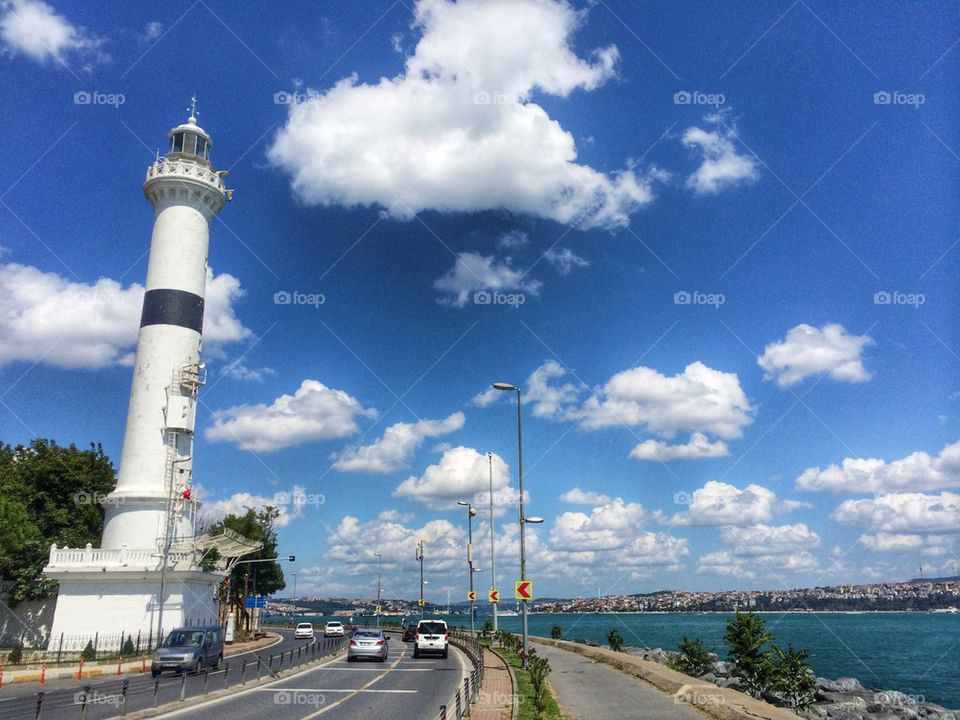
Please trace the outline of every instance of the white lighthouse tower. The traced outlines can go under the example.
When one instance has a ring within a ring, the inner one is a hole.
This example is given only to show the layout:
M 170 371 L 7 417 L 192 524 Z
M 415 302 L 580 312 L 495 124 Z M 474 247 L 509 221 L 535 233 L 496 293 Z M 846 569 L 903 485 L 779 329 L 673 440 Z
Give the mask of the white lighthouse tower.
M 215 590 L 224 573 L 205 572 L 198 567 L 199 552 L 194 543 L 194 522 L 198 503 L 192 492 L 192 464 L 196 401 L 206 373 L 200 356 L 210 224 L 232 193 L 223 186 L 226 173 L 213 170 L 210 160 L 212 139 L 197 123 L 195 98 L 187 122 L 169 131 L 169 152 L 148 167 L 143 190 L 155 211 L 146 282 L 125 433 L 116 488 L 102 500 L 106 514 L 101 548 L 52 548 L 45 574 L 59 582 L 59 594 L 50 639 L 51 648 L 64 637 L 122 634 L 156 638 L 158 631 L 184 625 L 217 623 L 218 611 Z

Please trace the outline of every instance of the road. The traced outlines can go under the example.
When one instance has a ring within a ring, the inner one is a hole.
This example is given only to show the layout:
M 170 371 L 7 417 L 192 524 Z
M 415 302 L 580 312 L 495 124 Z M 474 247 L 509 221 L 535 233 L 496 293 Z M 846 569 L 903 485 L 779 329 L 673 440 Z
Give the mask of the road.
M 569 720 L 592 720 L 596 718 L 607 720 L 634 720 L 639 717 L 648 720 L 704 720 L 704 716 L 692 707 L 675 699 L 632 676 L 573 652 L 536 644 L 537 654 L 548 659 L 552 670 L 549 679 L 565 717 Z
M 181 678 L 173 674 L 163 674 L 155 702 L 154 696 L 155 682 L 148 676 L 137 673 L 123 676 L 109 675 L 86 678 L 79 682 L 72 679 L 51 680 L 44 685 L 43 714 L 44 720 L 74 720 L 80 717 L 84 687 L 89 687 L 85 720 L 100 720 L 118 715 L 120 710 L 119 694 L 124 678 L 130 682 L 126 705 L 129 712 L 177 700 L 181 690 Z M 207 678 L 191 675 L 187 676 L 184 690 L 187 697 L 202 694 L 205 681 L 210 692 L 239 682 L 241 666 L 246 660 L 245 680 L 249 681 L 255 678 L 257 656 L 263 658 L 262 673 L 268 675 L 267 660 L 270 655 L 278 656 L 302 648 L 303 656 L 312 655 L 314 643 L 320 649 L 324 640 L 321 633 L 312 641 L 295 639 L 292 630 L 274 630 L 282 636 L 280 642 L 271 646 L 229 656 L 224 662 L 224 668 L 229 667 L 228 671 L 211 672 Z M 0 691 L 0 720 L 33 717 L 39 688 L 37 683 L 6 684 Z M 289 656 L 284 662 L 284 668 L 290 665 Z
M 448 659 L 433 657 L 412 658 L 412 645 L 392 636 L 390 640 L 390 657 L 386 663 L 371 661 L 348 663 L 343 656 L 306 672 L 224 698 L 167 713 L 160 717 L 181 720 L 261 720 L 266 717 L 276 720 L 310 720 L 321 716 L 326 720 L 343 720 L 359 718 L 402 718 L 406 720 L 429 720 L 437 715 L 440 705 L 448 702 L 462 683 L 470 663 L 463 653 L 451 645 Z M 449 717 L 455 713 L 450 707 Z

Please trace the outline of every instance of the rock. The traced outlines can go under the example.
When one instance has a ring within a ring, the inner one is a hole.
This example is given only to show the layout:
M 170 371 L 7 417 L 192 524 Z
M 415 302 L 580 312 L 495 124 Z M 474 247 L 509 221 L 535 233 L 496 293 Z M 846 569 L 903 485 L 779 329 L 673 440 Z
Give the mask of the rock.
M 700 680 L 717 685 L 718 679 L 716 675 L 712 673 L 707 673 L 699 677 Z
M 733 663 L 718 660 L 713 663 L 713 673 L 718 677 L 724 678 L 732 676 L 733 667 Z
M 720 687 L 725 688 L 740 689 L 741 684 L 739 679 L 734 677 L 727 678 L 721 678 L 716 681 L 716 684 Z
M 831 680 L 819 677 L 816 679 L 818 687 L 829 692 L 840 693 L 845 693 L 863 691 L 864 689 L 859 680 L 852 678 L 842 678 L 835 680 Z
M 853 696 L 842 700 L 829 703 L 822 707 L 828 717 L 833 718 L 839 718 L 843 720 L 858 720 L 864 716 L 867 712 L 867 704 L 863 697 Z

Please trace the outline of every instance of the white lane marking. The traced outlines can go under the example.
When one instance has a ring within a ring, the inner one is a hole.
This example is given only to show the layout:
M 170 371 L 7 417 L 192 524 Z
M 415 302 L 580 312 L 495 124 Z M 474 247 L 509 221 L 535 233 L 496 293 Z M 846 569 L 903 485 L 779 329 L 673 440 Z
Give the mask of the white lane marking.
M 390 667 L 364 685 L 357 689 L 352 691 L 344 697 L 327 706 L 322 708 L 311 714 L 305 716 L 300 720 L 311 720 L 333 709 L 354 697 L 389 675 L 399 664 L 406 653 L 403 649 L 400 654 Z
M 420 690 L 410 689 L 342 689 L 294 688 L 280 688 L 276 689 L 260 688 L 254 689 L 259 692 L 286 693 L 302 693 L 306 694 L 313 693 L 330 694 L 339 693 L 371 693 L 394 694 L 418 694 Z
M 383 672 L 385 668 L 365 668 L 343 667 L 333 667 L 327 669 L 331 671 L 335 670 L 351 672 Z M 433 668 L 396 668 L 393 672 L 430 672 L 434 670 Z

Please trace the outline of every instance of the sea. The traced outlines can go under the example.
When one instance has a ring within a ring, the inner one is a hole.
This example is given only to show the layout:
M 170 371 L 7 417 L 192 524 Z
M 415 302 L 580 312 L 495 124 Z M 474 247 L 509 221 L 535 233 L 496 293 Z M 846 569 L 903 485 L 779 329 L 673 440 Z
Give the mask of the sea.
M 817 675 L 826 678 L 855 677 L 866 687 L 882 690 L 897 690 L 952 709 L 960 709 L 960 614 L 917 612 L 805 612 L 801 613 L 760 613 L 778 645 L 807 649 L 810 653 L 809 663 Z M 684 636 L 702 639 L 707 646 L 724 658 L 723 636 L 729 613 L 617 613 L 563 614 L 530 613 L 528 621 L 530 634 L 549 637 L 553 626 L 559 625 L 564 639 L 592 639 L 603 645 L 610 630 L 617 630 L 627 646 L 675 650 Z M 499 628 L 520 633 L 521 617 L 499 617 Z M 469 627 L 469 614 L 440 615 L 452 626 Z M 477 614 L 476 626 L 479 630 L 489 617 Z M 299 619 L 321 624 L 326 618 L 314 616 Z M 357 617 L 353 620 L 359 624 L 372 624 L 373 618 Z M 402 618 L 383 618 L 397 624 Z

